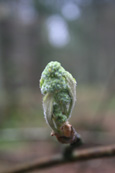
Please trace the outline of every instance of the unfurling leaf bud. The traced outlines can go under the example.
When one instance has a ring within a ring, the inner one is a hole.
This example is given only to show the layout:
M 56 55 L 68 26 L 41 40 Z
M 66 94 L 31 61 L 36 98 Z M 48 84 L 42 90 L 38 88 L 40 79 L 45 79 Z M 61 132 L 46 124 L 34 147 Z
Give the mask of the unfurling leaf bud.
M 41 92 L 44 96 L 43 101 L 43 105 L 44 113 L 46 121 L 53 130 L 54 131 L 53 134 L 55 134 L 58 136 L 66 136 L 64 127 L 67 127 L 69 130 L 71 125 L 68 123 L 68 119 L 70 118 L 73 108 L 75 104 L 76 98 L 76 81 L 71 74 L 64 69 L 59 62 L 53 61 L 47 65 L 42 73 L 40 81 L 40 84 Z

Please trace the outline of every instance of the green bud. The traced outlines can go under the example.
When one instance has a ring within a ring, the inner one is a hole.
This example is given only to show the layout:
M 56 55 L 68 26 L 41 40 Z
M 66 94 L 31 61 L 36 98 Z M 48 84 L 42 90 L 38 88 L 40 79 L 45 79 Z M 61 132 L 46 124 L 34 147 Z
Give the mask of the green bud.
M 68 72 L 63 68 L 59 62 L 54 61 L 53 63 L 53 61 L 49 63 L 48 64 L 42 73 L 41 77 L 40 82 L 41 93 L 44 95 L 43 102 L 43 106 L 45 118 L 50 127 L 56 132 L 61 133 L 60 131 L 60 127 L 70 118 L 73 108 L 75 104 L 76 98 L 76 81 L 69 72 Z

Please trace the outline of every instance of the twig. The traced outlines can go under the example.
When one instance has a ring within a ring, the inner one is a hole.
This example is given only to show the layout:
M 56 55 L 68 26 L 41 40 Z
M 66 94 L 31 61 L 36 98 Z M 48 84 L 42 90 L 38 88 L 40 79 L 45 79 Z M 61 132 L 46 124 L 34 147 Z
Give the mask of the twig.
M 80 161 L 93 159 L 109 157 L 115 156 L 115 145 L 110 145 L 112 146 L 107 146 L 99 147 L 88 149 L 83 149 L 79 151 L 74 152 L 70 157 L 66 158 L 61 155 L 61 154 L 50 157 L 49 156 L 40 160 L 39 159 L 30 163 L 22 165 L 19 166 L 10 170 L 8 170 L 5 172 L 3 173 L 25 173 L 29 171 L 43 169 L 50 167 L 56 166 L 57 165 L 61 165 L 70 162 Z

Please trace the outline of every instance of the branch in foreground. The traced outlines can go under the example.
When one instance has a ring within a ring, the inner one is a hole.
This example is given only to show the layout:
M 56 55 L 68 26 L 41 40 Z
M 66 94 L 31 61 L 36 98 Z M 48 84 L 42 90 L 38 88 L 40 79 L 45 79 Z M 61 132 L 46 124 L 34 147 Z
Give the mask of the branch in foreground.
M 57 166 L 55 165 L 60 165 L 71 162 L 87 160 L 99 158 L 102 158 L 115 156 L 115 145 L 110 145 L 112 146 L 97 147 L 89 149 L 82 149 L 81 151 L 77 151 L 75 152 L 68 158 L 63 157 L 63 155 L 61 155 L 61 154 L 50 157 L 49 156 L 40 160 L 37 160 L 33 162 L 23 165 L 18 166 L 20 167 L 15 167 L 14 169 L 8 170 L 5 172 L 3 173 L 23 173 L 34 170 L 44 169 L 50 167 Z

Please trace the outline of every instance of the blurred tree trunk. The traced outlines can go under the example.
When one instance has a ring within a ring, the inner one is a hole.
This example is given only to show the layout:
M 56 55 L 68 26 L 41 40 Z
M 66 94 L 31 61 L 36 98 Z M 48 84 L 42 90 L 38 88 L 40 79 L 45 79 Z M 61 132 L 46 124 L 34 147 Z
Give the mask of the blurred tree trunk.
M 3 85 L 2 83 L 3 88 L 6 98 L 4 107 L 1 109 L 3 110 L 1 114 L 0 115 L 0 127 L 5 120 L 6 116 L 11 116 L 12 113 L 17 106 L 17 100 L 15 92 L 16 91 L 15 82 L 15 78 L 14 65 L 11 57 L 12 41 L 11 37 L 12 37 L 10 30 L 10 29 L 14 29 L 11 27 L 11 23 L 9 18 L 4 18 L 6 19 L 1 20 L 0 24 L 1 40 L 1 55 L 2 79 Z

